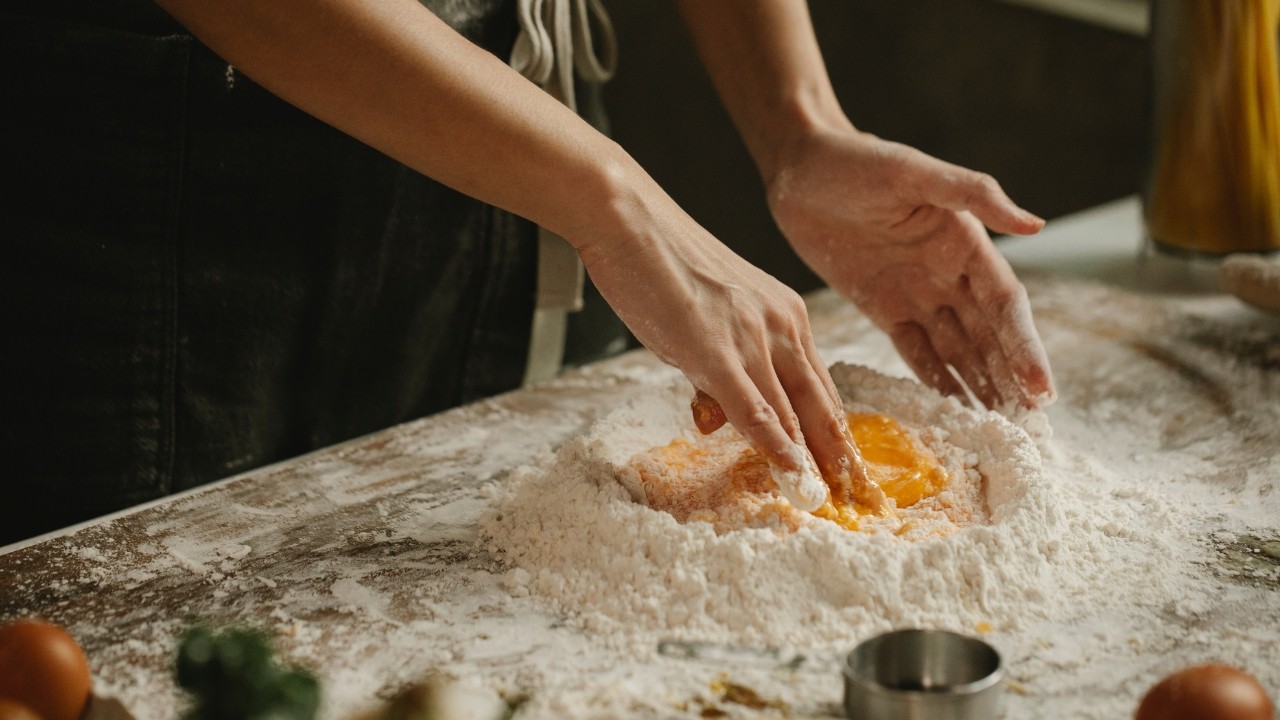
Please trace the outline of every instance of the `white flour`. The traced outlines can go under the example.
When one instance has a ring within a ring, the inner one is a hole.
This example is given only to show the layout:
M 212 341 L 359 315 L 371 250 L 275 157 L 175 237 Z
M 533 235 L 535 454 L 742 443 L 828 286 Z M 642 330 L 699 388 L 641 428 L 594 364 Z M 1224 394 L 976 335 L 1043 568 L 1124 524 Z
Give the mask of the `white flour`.
M 630 456 L 692 430 L 687 407 L 688 388 L 680 382 L 646 395 L 598 423 L 588 435 L 565 446 L 549 469 L 529 470 L 513 482 L 482 524 L 497 548 L 518 568 L 511 573 L 512 584 L 553 600 L 589 628 L 650 647 L 657 639 L 717 639 L 722 642 L 816 648 L 843 647 L 872 629 L 914 624 L 941 625 L 971 632 L 978 627 L 1011 627 L 1052 610 L 1059 585 L 1053 567 L 1071 567 L 1061 503 L 1041 469 L 1040 457 L 1029 436 L 995 413 L 975 412 L 912 381 L 889 378 L 860 366 L 836 366 L 832 374 L 848 403 L 872 407 L 914 427 L 937 427 L 939 443 L 960 456 L 951 472 L 962 480 L 968 466 L 983 490 L 991 519 L 946 536 L 909 541 L 888 532 L 852 532 L 820 519 L 790 535 L 767 528 L 742 528 L 719 534 L 706 522 L 679 523 L 669 514 L 634 501 L 644 495 L 626 468 Z

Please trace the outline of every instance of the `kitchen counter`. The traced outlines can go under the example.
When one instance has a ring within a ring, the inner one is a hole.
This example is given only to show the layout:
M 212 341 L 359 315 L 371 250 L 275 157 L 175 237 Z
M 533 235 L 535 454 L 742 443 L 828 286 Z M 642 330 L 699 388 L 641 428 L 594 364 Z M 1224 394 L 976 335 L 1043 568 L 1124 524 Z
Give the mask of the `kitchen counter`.
M 671 375 L 648 353 L 636 352 L 565 375 L 554 381 L 433 416 L 0 550 L 0 621 L 36 614 L 69 627 L 91 660 L 99 692 L 117 697 L 139 718 L 174 717 L 180 702 L 169 677 L 173 639 L 191 619 L 250 623 L 274 632 L 286 657 L 314 668 L 331 695 L 327 717 L 345 716 L 436 668 L 500 668 L 515 684 L 549 646 L 579 652 L 584 673 L 635 679 L 637 668 L 595 667 L 588 639 L 558 612 L 509 589 L 501 562 L 490 555 L 475 526 L 495 485 L 584 431 L 595 418 Z M 1042 662 L 1020 677 L 1013 651 L 1010 671 L 1021 691 L 1009 694 L 1010 717 L 1058 715 L 1050 708 L 1085 717 L 1111 712 L 1087 693 L 1128 703 L 1162 666 L 1201 647 L 1246 654 L 1267 672 L 1272 693 L 1280 689 L 1280 507 L 1266 480 L 1280 481 L 1280 321 L 1214 293 L 1182 291 L 1183 281 L 1141 259 L 1137 201 L 1127 199 L 1051 223 L 1039 237 L 1004 241 L 1001 246 L 1027 283 L 1062 395 L 1049 415 L 1065 447 L 1098 447 L 1100 464 L 1136 457 L 1139 448 L 1105 446 L 1139 434 L 1110 435 L 1104 422 L 1153 393 L 1184 400 L 1166 417 L 1151 413 L 1141 452 L 1213 464 L 1224 492 L 1242 495 L 1222 510 L 1223 552 L 1212 568 L 1225 587 L 1219 608 L 1126 620 L 1126 633 L 1139 637 L 1173 623 L 1186 640 L 1131 650 L 1126 666 L 1101 678 L 1082 661 L 1061 660 L 1058 681 L 1036 685 Z M 854 360 L 897 375 L 906 371 L 890 346 L 854 309 L 827 291 L 809 297 L 815 333 L 828 360 Z M 810 708 L 793 708 L 793 716 L 827 717 L 839 695 L 834 677 Z M 1129 370 L 1100 376 L 1101 366 Z M 731 712 L 756 717 L 744 705 Z

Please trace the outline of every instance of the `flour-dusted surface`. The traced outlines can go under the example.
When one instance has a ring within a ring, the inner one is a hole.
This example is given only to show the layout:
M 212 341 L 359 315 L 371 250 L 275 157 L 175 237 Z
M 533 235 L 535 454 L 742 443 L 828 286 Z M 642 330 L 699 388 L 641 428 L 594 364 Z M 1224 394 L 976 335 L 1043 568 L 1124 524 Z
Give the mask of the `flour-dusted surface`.
M 716 615 L 701 616 L 697 602 L 684 602 L 685 624 L 658 607 L 624 630 L 615 611 L 576 611 L 538 583 L 537 573 L 504 559 L 478 526 L 521 480 L 545 471 L 562 444 L 587 432 L 593 421 L 637 397 L 673 387 L 670 373 L 642 354 L 607 363 L 533 391 L 518 393 L 399 428 L 0 555 L 0 620 L 36 612 L 67 625 L 86 647 L 100 692 L 117 696 L 141 719 L 176 717 L 180 704 L 167 673 L 174 636 L 189 617 L 246 621 L 273 630 L 287 658 L 313 666 L 329 690 L 324 717 L 343 718 L 433 670 L 528 699 L 518 718 L 698 717 L 710 706 L 736 717 L 836 717 L 841 684 L 832 664 L 854 639 L 901 622 L 927 622 L 969 632 L 993 626 L 985 637 L 1004 652 L 1012 682 L 1004 705 L 1007 718 L 1118 718 L 1130 716 L 1140 694 L 1158 677 L 1185 664 L 1217 659 L 1247 666 L 1274 693 L 1280 688 L 1280 363 L 1280 324 L 1225 297 L 1157 300 L 1083 283 L 1030 278 L 1027 282 L 1062 395 L 1047 414 L 1054 434 L 1042 444 L 1046 511 L 1057 519 L 1005 562 L 977 552 L 955 554 L 955 572 L 941 575 L 937 594 L 907 581 L 899 606 L 883 616 L 850 608 L 839 576 L 806 625 L 772 607 L 773 624 L 731 615 L 745 600 L 717 588 L 732 578 L 692 577 L 666 591 L 682 599 L 704 584 Z M 827 360 L 862 363 L 889 375 L 907 375 L 889 344 L 848 307 L 825 294 L 814 303 L 814 324 Z M 890 609 L 889 582 L 867 572 L 861 597 Z M 796 567 L 786 577 L 811 585 L 815 577 Z M 695 642 L 657 646 L 656 634 Z M 771 653 L 763 645 L 780 639 L 788 646 Z M 754 702 L 736 686 L 751 687 L 763 702 Z M 762 587 L 778 581 L 763 573 L 753 576 Z

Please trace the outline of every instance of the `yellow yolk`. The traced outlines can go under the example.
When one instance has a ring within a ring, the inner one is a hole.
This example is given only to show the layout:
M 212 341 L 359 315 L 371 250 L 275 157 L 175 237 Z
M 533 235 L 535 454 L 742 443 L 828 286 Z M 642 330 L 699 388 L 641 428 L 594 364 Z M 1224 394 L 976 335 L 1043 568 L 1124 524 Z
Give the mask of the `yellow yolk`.
M 872 413 L 848 413 L 850 433 L 865 462 L 869 478 L 877 483 L 888 497 L 894 500 L 897 508 L 909 507 L 923 499 L 938 494 L 946 484 L 947 477 L 934 454 L 914 439 L 903 426 L 891 417 Z M 846 502 L 828 500 L 814 515 L 830 520 L 850 530 L 858 530 L 858 517 L 868 513 L 867 509 Z
M 938 494 L 946 484 L 947 477 L 934 454 L 915 440 L 897 421 L 884 415 L 850 413 L 848 417 L 851 434 L 866 463 L 870 478 L 879 484 L 888 497 L 893 498 L 899 508 L 911 506 L 923 499 Z
M 716 523 L 719 517 L 775 518 L 793 531 L 799 529 L 803 516 L 779 496 L 768 462 L 735 434 L 719 434 L 694 440 L 679 438 L 665 446 L 655 447 L 631 460 L 651 507 L 671 513 L 680 523 L 698 519 Z M 869 476 L 901 510 L 940 492 L 948 480 L 935 455 L 894 419 L 882 414 L 848 414 L 849 433 L 864 458 Z M 845 490 L 838 491 L 839 479 L 828 478 L 834 500 L 830 499 L 812 515 L 833 521 L 847 530 L 859 530 L 859 518 L 876 512 L 853 501 Z M 908 518 L 898 530 L 898 535 L 910 530 L 913 524 Z

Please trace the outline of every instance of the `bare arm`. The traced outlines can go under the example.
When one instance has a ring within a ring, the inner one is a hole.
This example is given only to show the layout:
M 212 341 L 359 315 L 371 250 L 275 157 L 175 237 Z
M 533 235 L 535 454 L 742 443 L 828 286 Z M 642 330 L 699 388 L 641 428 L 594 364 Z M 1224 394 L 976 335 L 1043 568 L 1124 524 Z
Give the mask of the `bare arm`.
M 775 169 L 785 146 L 824 126 L 834 128 L 851 127 L 834 94 L 814 35 L 806 3 L 801 0 L 680 0 L 678 6 L 704 63 L 754 160 L 767 179 Z
M 983 225 L 1002 232 L 1029 234 L 1039 231 L 1044 222 L 1013 203 L 990 176 L 945 163 L 912 149 L 859 132 L 845 116 L 832 90 L 803 0 L 679 0 L 681 10 L 705 64 L 763 177 L 774 218 L 799 254 L 834 288 L 856 303 L 887 334 L 922 381 L 955 395 L 963 392 L 950 366 L 981 401 L 992 407 L 1017 404 L 1034 407 L 1050 402 L 1055 394 L 1047 360 L 1033 324 L 1024 289 L 989 240 Z
M 279 97 L 448 186 L 538 222 L 575 242 L 589 245 L 590 231 L 618 221 L 602 215 L 648 179 L 624 151 L 492 55 L 464 39 L 415 0 L 160 0 L 160 4 L 209 46 Z
M 158 0 L 204 42 L 278 96 L 423 173 L 469 195 L 524 216 L 567 238 L 578 250 L 598 288 L 639 340 L 720 402 L 727 417 L 781 472 L 780 485 L 802 509 L 813 509 L 825 499 L 825 486 L 812 470 L 807 443 L 823 466 L 840 462 L 838 413 L 831 397 L 822 390 L 831 382 L 813 347 L 804 306 L 794 292 L 739 258 L 693 221 L 620 148 L 491 55 L 469 43 L 413 0 Z M 805 432 L 796 416 L 804 408 Z

